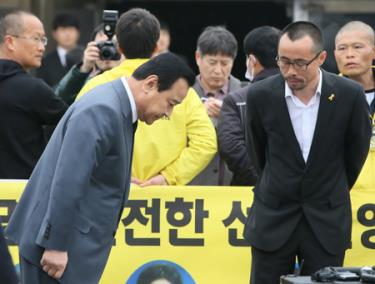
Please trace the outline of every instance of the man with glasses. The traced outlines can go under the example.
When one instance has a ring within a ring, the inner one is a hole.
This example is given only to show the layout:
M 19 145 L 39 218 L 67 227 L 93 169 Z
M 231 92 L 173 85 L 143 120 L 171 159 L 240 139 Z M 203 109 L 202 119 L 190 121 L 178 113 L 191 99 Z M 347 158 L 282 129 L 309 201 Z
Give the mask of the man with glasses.
M 277 284 L 281 275 L 290 274 L 294 271 L 296 256 L 300 265 L 302 275 L 308 275 L 325 266 L 342 266 L 346 249 L 350 248 L 351 238 L 351 210 L 349 193 L 359 174 L 368 153 L 371 130 L 369 111 L 361 86 L 353 81 L 324 71 L 320 68 L 326 57 L 326 53 L 323 49 L 322 33 L 317 26 L 308 22 L 295 22 L 283 29 L 279 42 L 277 60 L 281 74 L 271 77 L 252 85 L 247 94 L 247 123 L 249 151 L 259 175 L 258 181 L 254 189 L 254 199 L 245 228 L 244 235 L 252 247 L 251 284 Z
M 53 94 L 52 90 L 40 80 L 29 75 L 27 71 L 40 66 L 47 41 L 44 30 L 43 25 L 37 17 L 27 12 L 18 11 L 6 15 L 0 22 L 0 141 L 0 179 L 28 179 L 45 146 L 43 130 L 43 125 L 56 125 L 67 109 L 67 105 Z

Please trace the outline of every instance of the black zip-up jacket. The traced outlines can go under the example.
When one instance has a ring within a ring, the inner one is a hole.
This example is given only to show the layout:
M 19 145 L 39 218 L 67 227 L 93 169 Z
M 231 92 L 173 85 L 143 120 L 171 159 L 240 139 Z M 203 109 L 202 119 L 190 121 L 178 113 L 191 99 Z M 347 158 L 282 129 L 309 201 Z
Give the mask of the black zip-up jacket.
M 219 150 L 220 154 L 227 164 L 233 175 L 231 185 L 244 186 L 255 185 L 257 179 L 257 175 L 248 154 L 246 146 L 246 137 L 245 133 L 246 129 L 246 96 L 251 84 L 225 96 L 221 110 L 218 125 L 218 134 Z M 279 73 L 278 68 L 268 68 L 270 69 L 265 69 L 254 78 L 253 83 L 260 81 L 268 77 Z
M 68 107 L 62 100 L 55 96 L 51 88 L 44 83 L 41 79 L 37 79 L 33 77 L 24 70 L 21 65 L 14 61 L 2 59 L 0 61 L 0 179 L 28 179 L 32 171 L 43 151 L 45 146 L 43 127 L 45 125 L 56 125 L 65 112 Z

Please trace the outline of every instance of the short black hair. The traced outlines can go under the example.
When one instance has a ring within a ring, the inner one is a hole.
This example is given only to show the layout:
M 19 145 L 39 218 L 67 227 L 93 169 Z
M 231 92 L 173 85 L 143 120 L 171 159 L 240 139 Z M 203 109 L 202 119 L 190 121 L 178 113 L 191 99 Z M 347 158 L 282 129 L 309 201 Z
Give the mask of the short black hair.
M 275 59 L 277 55 L 277 51 L 280 34 L 280 30 L 274 27 L 268 26 L 262 26 L 256 28 L 252 30 L 245 36 L 244 41 L 244 51 L 246 55 L 253 54 L 264 68 L 268 68 L 277 67 Z
M 159 20 L 160 24 L 160 30 L 162 30 L 168 33 L 170 33 L 170 29 L 168 24 L 164 21 Z
M 121 15 L 116 26 L 116 36 L 121 50 L 127 59 L 144 58 L 150 58 L 155 50 L 160 34 L 160 25 L 158 20 L 155 16 L 145 9 L 139 8 L 133 8 Z
M 52 23 L 52 27 L 54 31 L 58 29 L 60 27 L 73 27 L 77 29 L 78 30 L 80 30 L 80 26 L 79 22 L 77 18 L 71 14 L 65 13 L 60 13 L 62 14 L 57 14 L 54 18 Z
M 237 47 L 238 49 L 237 41 L 233 34 L 223 26 L 207 26 L 200 35 L 197 42 L 197 49 L 201 54 L 202 56 L 207 55 L 215 55 L 220 54 L 224 55 L 229 56 L 235 60 L 237 53 Z
M 175 267 L 168 265 L 163 264 L 159 264 L 157 265 L 153 265 L 148 267 L 140 273 L 140 274 L 137 280 L 136 284 L 150 284 L 154 281 L 157 280 L 164 279 L 168 281 L 172 284 L 181 284 L 183 283 L 180 275 L 178 271 Z
M 282 30 L 281 35 L 282 36 L 286 33 L 290 40 L 294 41 L 303 38 L 304 36 L 308 36 L 312 39 L 314 46 L 314 52 L 319 52 L 324 50 L 324 42 L 322 33 L 318 26 L 317 26 L 311 22 L 303 21 L 298 21 L 289 24 Z
M 178 56 L 170 52 L 168 52 L 156 56 L 151 59 L 136 69 L 132 75 L 136 80 L 141 80 L 145 79 L 151 75 L 157 75 L 159 79 L 158 82 L 158 90 L 163 91 L 168 90 L 177 80 L 181 78 L 186 80 L 189 86 L 193 85 L 195 81 L 195 76 L 192 70 L 186 62 Z

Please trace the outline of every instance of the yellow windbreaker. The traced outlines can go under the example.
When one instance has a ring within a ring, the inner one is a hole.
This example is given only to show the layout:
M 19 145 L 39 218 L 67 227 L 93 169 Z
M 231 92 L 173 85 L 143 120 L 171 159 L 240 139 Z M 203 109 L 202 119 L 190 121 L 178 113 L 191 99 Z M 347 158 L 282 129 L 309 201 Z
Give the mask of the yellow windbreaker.
M 374 129 L 375 125 L 375 113 L 372 118 L 373 124 L 373 128 L 372 139 L 369 152 L 366 161 L 358 178 L 355 185 L 355 188 L 362 190 L 374 190 L 375 188 L 375 147 L 374 143 L 375 137 Z
M 143 181 L 159 174 L 163 174 L 169 185 L 184 185 L 191 181 L 197 174 L 205 168 L 217 152 L 217 141 L 215 129 L 199 97 L 196 93 L 193 88 L 190 88 L 186 97 L 183 102 L 175 107 L 169 120 L 157 120 L 151 126 L 139 121 L 138 126 L 135 136 L 132 170 L 132 176 L 137 178 Z M 130 76 L 136 68 L 149 59 L 126 59 L 120 65 L 93 78 L 84 86 L 78 95 L 77 99 L 91 89 L 98 85 L 114 80 L 123 76 Z
M 354 188 L 361 190 L 374 190 L 375 188 L 375 152 L 374 141 L 375 137 L 374 136 L 375 118 L 375 114 L 373 114 L 372 119 L 373 124 L 373 128 L 372 139 L 369 152 L 367 158 L 359 176 L 354 186 Z M 372 66 L 373 72 L 374 74 L 375 72 L 375 66 Z M 343 76 L 342 72 L 338 75 Z

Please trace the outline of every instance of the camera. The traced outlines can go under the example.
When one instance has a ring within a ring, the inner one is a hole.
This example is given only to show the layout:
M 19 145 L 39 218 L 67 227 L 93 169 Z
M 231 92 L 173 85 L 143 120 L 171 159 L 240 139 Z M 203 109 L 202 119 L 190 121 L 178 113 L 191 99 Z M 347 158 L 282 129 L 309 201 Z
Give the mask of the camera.
M 118 11 L 112 10 L 104 10 L 103 13 L 103 20 L 104 28 L 103 26 L 104 34 L 108 37 L 108 41 L 101 41 L 97 43 L 96 44 L 96 45 L 99 49 L 100 59 L 103 60 L 118 60 L 120 59 L 120 55 L 114 42 L 112 39 L 115 33 L 115 29 L 118 17 Z

